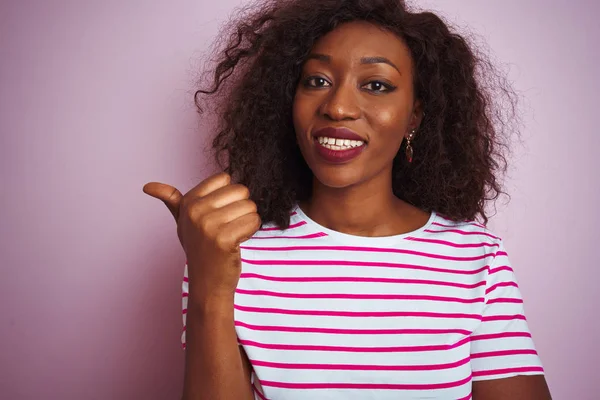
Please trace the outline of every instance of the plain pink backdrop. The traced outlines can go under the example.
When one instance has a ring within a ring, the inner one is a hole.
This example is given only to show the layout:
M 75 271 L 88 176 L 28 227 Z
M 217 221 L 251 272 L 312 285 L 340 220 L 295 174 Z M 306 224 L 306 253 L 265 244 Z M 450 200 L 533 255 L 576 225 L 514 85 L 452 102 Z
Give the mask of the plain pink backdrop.
M 200 58 L 236 1 L 178 0 L 129 1 L 5 0 L 0 3 L 0 311 L 0 399 L 176 399 L 181 393 L 183 352 L 180 347 L 181 315 L 180 283 L 184 258 L 176 237 L 173 220 L 165 207 L 142 194 L 143 183 L 153 180 L 164 181 L 187 190 L 210 172 L 202 147 L 210 130 L 200 125 L 192 103 L 193 82 Z M 508 185 L 513 201 L 502 206 L 490 227 L 505 238 L 525 299 L 526 312 L 555 399 L 595 399 L 600 337 L 597 240 L 599 189 L 598 179 L 600 142 L 597 128 L 600 82 L 597 71 L 600 60 L 600 3 L 594 1 L 520 0 L 493 2 L 473 0 L 430 0 L 423 3 L 484 37 L 523 95 L 524 145 L 516 149 Z

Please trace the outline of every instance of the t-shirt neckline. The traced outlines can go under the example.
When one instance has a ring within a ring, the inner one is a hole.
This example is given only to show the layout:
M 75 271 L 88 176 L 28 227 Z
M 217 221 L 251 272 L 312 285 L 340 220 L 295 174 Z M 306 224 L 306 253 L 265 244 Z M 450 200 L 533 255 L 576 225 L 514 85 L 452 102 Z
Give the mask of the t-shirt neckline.
M 431 226 L 437 215 L 434 210 L 431 212 L 427 221 L 424 225 L 417 229 L 406 233 L 388 236 L 378 236 L 374 237 L 370 236 L 361 236 L 349 234 L 333 230 L 321 225 L 306 215 L 297 203 L 293 210 L 303 220 L 310 226 L 319 231 L 325 233 L 329 237 L 339 242 L 347 244 L 370 245 L 383 245 L 397 243 L 408 238 L 418 236 Z

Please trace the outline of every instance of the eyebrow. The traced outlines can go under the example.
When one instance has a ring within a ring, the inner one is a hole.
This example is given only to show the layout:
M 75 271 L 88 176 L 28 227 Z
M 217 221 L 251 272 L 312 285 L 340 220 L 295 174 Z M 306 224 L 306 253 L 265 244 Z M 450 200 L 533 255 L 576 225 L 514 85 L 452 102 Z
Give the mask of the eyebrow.
M 365 65 L 370 64 L 384 63 L 389 65 L 396 69 L 400 73 L 401 73 L 399 69 L 393 62 L 386 58 L 381 56 L 373 56 L 371 57 L 364 57 L 360 59 L 360 63 Z M 326 63 L 331 63 L 331 56 L 323 54 L 317 53 L 312 53 L 308 55 L 307 60 L 314 59 Z

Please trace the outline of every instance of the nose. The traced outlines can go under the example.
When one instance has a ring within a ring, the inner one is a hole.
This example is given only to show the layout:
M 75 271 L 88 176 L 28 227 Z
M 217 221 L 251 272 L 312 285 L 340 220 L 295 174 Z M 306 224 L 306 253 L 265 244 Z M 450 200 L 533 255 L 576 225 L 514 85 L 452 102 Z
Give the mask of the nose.
M 360 118 L 360 108 L 357 102 L 356 94 L 351 84 L 347 83 L 343 83 L 329 91 L 319 109 L 321 115 L 329 119 L 338 121 L 345 120 L 354 120 Z

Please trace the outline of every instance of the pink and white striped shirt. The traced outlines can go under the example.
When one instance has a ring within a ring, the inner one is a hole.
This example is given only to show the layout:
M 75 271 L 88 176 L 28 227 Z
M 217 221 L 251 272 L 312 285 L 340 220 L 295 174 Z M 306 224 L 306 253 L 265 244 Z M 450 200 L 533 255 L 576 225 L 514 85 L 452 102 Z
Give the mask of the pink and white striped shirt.
M 237 336 L 251 362 L 256 399 L 284 400 L 327 399 L 337 400 L 360 399 L 471 399 L 471 381 L 544 373 L 526 322 L 521 294 L 501 239 L 474 222 L 453 222 L 433 213 L 425 226 L 407 234 L 385 237 L 359 237 L 330 230 L 313 221 L 297 206 L 292 214 L 290 228 L 282 231 L 273 225 L 266 225 L 241 247 L 242 271 L 235 297 L 234 313 Z M 183 287 L 184 327 L 188 287 L 186 268 Z M 181 340 L 185 346 L 185 330 Z

